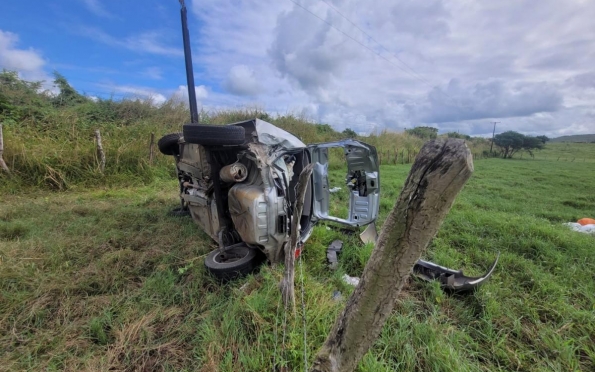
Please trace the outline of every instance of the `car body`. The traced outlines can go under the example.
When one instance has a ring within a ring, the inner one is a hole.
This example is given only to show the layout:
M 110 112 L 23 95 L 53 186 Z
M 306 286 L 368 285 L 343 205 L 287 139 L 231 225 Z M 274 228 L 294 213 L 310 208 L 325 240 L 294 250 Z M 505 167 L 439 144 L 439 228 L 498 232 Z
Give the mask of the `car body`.
M 169 156 L 174 154 L 180 187 L 180 199 L 196 223 L 219 244 L 221 252 L 227 247 L 239 244 L 263 252 L 271 262 L 279 262 L 283 260 L 284 247 L 289 241 L 292 211 L 296 201 L 295 189 L 300 172 L 310 163 L 314 164 L 313 169 L 304 199 L 304 206 L 300 221 L 299 243 L 303 244 L 309 237 L 315 224 L 320 221 L 329 221 L 355 228 L 367 225 L 375 221 L 378 214 L 380 185 L 377 153 L 374 147 L 358 140 L 348 139 L 336 142 L 307 145 L 293 135 L 259 118 L 221 126 L 211 126 L 191 124 L 185 125 L 182 135 L 168 135 L 169 141 L 160 141 L 160 149 Z M 349 195 L 347 218 L 339 218 L 330 214 L 330 190 L 328 177 L 329 153 L 330 148 L 342 148 L 348 172 L 345 179 Z

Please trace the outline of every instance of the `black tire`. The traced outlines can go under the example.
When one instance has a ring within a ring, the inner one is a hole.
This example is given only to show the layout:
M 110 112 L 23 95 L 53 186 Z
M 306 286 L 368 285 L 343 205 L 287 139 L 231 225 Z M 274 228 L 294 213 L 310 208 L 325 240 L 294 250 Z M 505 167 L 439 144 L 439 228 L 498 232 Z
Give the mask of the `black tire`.
M 168 215 L 172 217 L 189 217 L 190 215 L 190 211 L 186 208 L 178 207 L 168 212 Z
M 237 126 L 230 126 L 190 124 L 183 125 L 183 133 L 185 142 L 209 146 L 239 145 L 244 143 L 245 139 L 245 131 L 243 127 Z
M 160 139 L 157 144 L 159 149 L 162 154 L 167 155 L 179 155 L 179 147 L 178 142 L 182 136 L 182 133 L 172 133 L 164 136 Z
M 260 252 L 255 249 L 248 247 L 242 243 L 227 247 L 222 252 L 218 249 L 209 253 L 205 259 L 205 265 L 207 269 L 213 276 L 222 281 L 230 281 L 247 275 L 254 271 L 259 266 L 262 261 L 262 256 Z

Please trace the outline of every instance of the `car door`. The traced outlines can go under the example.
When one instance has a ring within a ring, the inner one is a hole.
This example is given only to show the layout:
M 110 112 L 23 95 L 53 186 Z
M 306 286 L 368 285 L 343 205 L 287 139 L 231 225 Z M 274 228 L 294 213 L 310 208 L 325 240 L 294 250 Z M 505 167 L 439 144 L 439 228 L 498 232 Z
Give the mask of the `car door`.
M 355 227 L 367 225 L 375 221 L 378 215 L 380 183 L 379 176 L 379 164 L 376 148 L 358 140 L 348 139 L 335 142 L 316 144 L 308 146 L 314 168 L 312 176 L 313 190 L 314 197 L 312 215 L 313 222 L 320 220 L 331 221 Z M 347 173 L 345 177 L 345 184 L 341 186 L 346 188 L 349 195 L 347 217 L 343 218 L 330 215 L 331 191 L 328 174 L 329 166 L 329 152 L 330 148 L 342 148 L 347 166 Z

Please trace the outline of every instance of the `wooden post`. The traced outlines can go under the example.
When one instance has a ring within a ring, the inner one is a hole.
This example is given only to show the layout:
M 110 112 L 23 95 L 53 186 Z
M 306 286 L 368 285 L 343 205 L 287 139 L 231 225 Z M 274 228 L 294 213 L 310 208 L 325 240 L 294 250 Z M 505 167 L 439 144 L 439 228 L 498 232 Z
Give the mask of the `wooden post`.
M 99 160 L 99 168 L 101 173 L 103 173 L 105 168 L 106 160 L 105 154 L 103 149 L 101 137 L 99 129 L 95 129 L 95 135 L 97 151 L 97 156 Z
M 413 266 L 436 233 L 458 194 L 473 171 L 473 164 L 470 151 L 463 140 L 455 139 L 436 139 L 426 143 L 420 151 L 412 167 L 403 189 L 385 223 L 358 285 L 334 325 L 327 339 L 315 358 L 311 372 L 342 372 L 353 371 L 359 361 L 373 344 L 390 314 L 400 291 Z
M 3 135 L 2 124 L 0 124 L 0 168 L 6 172 L 6 173 L 10 174 L 10 171 L 8 167 L 3 159 L 4 144 L 3 139 Z
M 154 155 L 154 133 L 152 133 L 150 134 L 149 151 L 149 164 L 151 164 L 153 163 Z
M 290 305 L 294 312 L 296 311 L 295 302 L 295 292 L 294 288 L 295 276 L 295 260 L 297 246 L 300 234 L 299 224 L 303 209 L 305 196 L 310 177 L 315 164 L 311 163 L 303 169 L 299 176 L 296 193 L 296 201 L 291 222 L 291 230 L 290 241 L 285 244 L 285 266 L 284 277 L 279 285 L 281 290 L 283 300 L 286 310 Z

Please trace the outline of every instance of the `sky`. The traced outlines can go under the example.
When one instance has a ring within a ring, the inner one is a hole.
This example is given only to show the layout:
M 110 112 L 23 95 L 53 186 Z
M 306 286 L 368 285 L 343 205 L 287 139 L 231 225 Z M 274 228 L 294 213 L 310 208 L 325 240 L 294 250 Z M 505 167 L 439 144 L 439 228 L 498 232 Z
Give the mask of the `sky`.
M 512 129 L 526 134 L 554 136 L 595 133 L 595 0 L 509 0 L 491 1 L 449 0 L 187 0 L 198 106 L 211 110 L 254 106 L 275 115 L 294 114 L 341 129 L 349 128 L 364 134 L 385 129 L 396 131 L 423 125 L 437 127 L 441 133 L 451 131 L 478 136 L 490 136 L 495 120 L 497 133 Z M 49 0 L 36 2 L 4 1 L 0 13 L 0 68 L 16 71 L 25 79 L 51 82 L 53 70 L 63 74 L 76 89 L 92 97 L 112 98 L 137 97 L 160 104 L 170 97 L 186 99 L 186 82 L 178 0 Z

